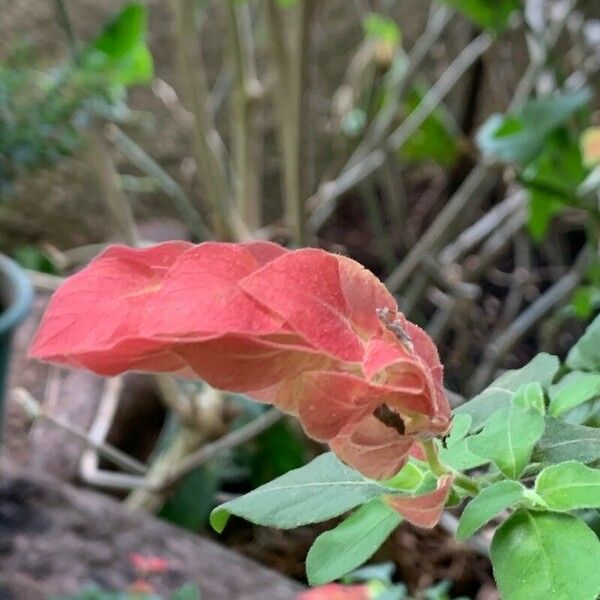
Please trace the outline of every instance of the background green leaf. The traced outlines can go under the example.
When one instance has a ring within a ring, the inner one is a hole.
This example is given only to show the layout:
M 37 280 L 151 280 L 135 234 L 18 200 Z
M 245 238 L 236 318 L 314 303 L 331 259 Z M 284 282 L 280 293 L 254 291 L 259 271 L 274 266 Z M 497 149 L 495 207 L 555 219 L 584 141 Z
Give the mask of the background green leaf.
M 600 316 L 599 314 L 588 327 L 585 333 L 571 349 L 567 356 L 566 363 L 569 368 L 573 370 L 579 369 L 585 371 L 600 371 Z
M 463 13 L 473 21 L 482 27 L 497 30 L 502 30 L 507 26 L 509 17 L 513 12 L 521 7 L 520 0 L 442 0 L 443 3 L 450 6 Z
M 536 157 L 544 148 L 550 133 L 557 128 L 588 103 L 591 98 L 591 91 L 585 88 L 580 90 L 558 92 L 550 96 L 529 101 L 518 113 L 505 115 L 497 114 L 491 116 L 482 126 L 476 136 L 477 143 L 484 154 L 509 163 L 515 162 L 528 163 Z
M 600 541 L 584 522 L 570 515 L 544 512 L 533 513 L 521 509 L 508 519 L 495 533 L 491 547 L 491 555 L 495 578 L 503 600 L 596 600 L 600 591 Z
M 310 585 L 321 585 L 338 579 L 360 566 L 370 558 L 402 521 L 401 516 L 379 499 L 374 499 L 361 507 L 333 529 L 322 534 L 316 539 L 307 556 L 306 563 L 307 576 Z

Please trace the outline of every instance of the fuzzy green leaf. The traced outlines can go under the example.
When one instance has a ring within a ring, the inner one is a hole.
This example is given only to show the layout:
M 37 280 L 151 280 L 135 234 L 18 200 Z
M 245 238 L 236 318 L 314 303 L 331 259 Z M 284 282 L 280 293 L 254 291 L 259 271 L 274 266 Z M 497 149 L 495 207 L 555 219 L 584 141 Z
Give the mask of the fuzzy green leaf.
M 535 486 L 535 490 L 539 496 L 543 498 L 552 510 L 565 511 L 589 508 L 600 508 L 600 470 L 590 468 L 577 461 L 570 461 L 547 467 L 539 473 Z
M 379 499 L 374 499 L 361 507 L 333 529 L 321 534 L 314 542 L 307 556 L 306 563 L 307 576 L 310 585 L 321 585 L 338 579 L 360 566 L 370 558 L 402 521 L 402 517 Z
M 572 370 L 595 371 L 600 371 L 600 316 L 599 314 L 588 327 L 585 333 L 572 348 L 568 354 L 566 361 L 567 366 Z
M 544 353 L 540 353 L 526 365 L 520 369 L 508 371 L 500 376 L 478 395 L 468 402 L 454 410 L 454 415 L 467 414 L 472 416 L 471 432 L 479 429 L 491 413 L 499 409 L 509 407 L 516 392 L 521 385 L 533 382 L 539 382 L 544 389 L 550 385 L 560 367 L 560 363 L 557 357 Z
M 456 535 L 459 540 L 464 540 L 471 536 L 484 525 L 501 512 L 506 509 L 513 506 L 523 498 L 525 489 L 521 484 L 515 481 L 500 481 L 484 489 L 476 496 L 471 500 L 462 513 Z
M 517 479 L 529 462 L 534 447 L 544 432 L 544 418 L 538 410 L 533 408 L 526 408 L 516 405 L 494 412 L 487 420 L 483 429 L 480 433 L 468 439 L 468 449 L 476 455 L 491 460 L 508 478 Z
M 600 541 L 593 531 L 580 519 L 566 514 L 520 510 L 507 520 L 495 533 L 491 548 L 491 555 L 495 578 L 503 600 L 596 600 L 600 591 Z
M 291 471 L 269 483 L 260 487 L 245 495 L 223 504 L 214 509 L 210 518 L 211 526 L 220 533 L 224 528 L 231 513 L 257 524 L 285 529 L 322 521 L 338 516 L 349 510 L 383 494 L 398 493 L 394 489 L 366 478 L 340 461 L 331 452 L 319 456 L 306 466 Z
M 600 396 L 600 373 L 589 373 L 581 371 L 573 371 L 561 379 L 557 384 L 553 385 L 549 388 L 550 403 L 549 408 L 550 415 L 556 417 L 588 401 Z
M 592 463 L 600 459 L 600 429 L 567 423 L 553 418 L 545 417 L 546 426 L 544 434 L 538 443 L 533 454 L 533 460 L 536 462 L 554 464 L 572 460 L 576 460 L 583 463 Z

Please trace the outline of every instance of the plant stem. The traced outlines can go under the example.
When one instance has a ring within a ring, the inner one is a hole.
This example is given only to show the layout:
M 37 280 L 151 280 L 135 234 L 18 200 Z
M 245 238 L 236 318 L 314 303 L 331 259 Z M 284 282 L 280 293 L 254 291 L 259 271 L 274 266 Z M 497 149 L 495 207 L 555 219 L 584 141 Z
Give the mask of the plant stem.
M 473 40 L 451 64 L 414 110 L 390 136 L 386 141 L 384 149 L 375 149 L 339 176 L 336 180 L 322 185 L 315 198 L 317 205 L 309 220 L 309 226 L 312 231 L 317 231 L 333 213 L 339 197 L 382 166 L 386 158 L 386 152 L 394 153 L 401 149 L 404 145 L 438 106 L 462 76 L 491 46 L 492 38 L 485 32 Z M 405 275 L 402 271 L 406 268 L 403 262 L 392 276 L 392 292 L 398 288 L 395 282 L 401 274 L 403 283 Z M 425 244 L 421 241 L 408 256 L 414 260 L 417 249 Z M 408 274 L 412 274 L 417 261 Z
M 279 134 L 282 157 L 283 185 L 285 213 L 285 220 L 295 244 L 302 245 L 305 241 L 305 222 L 304 169 L 301 164 L 303 155 L 301 147 L 304 139 L 303 125 L 306 121 L 305 106 L 304 101 L 306 92 L 308 41 L 312 20 L 316 7 L 316 0 L 300 0 L 295 8 L 291 48 L 284 39 L 285 27 L 280 9 L 275 0 L 267 0 L 266 10 L 267 22 L 276 77 L 275 88 L 275 97 L 279 120 Z
M 109 210 L 119 225 L 127 244 L 133 247 L 139 246 L 140 237 L 130 205 L 122 190 L 119 175 L 111 155 L 100 132 L 92 131 L 89 137 L 89 152 L 90 160 L 94 166 L 94 170 L 97 176 L 101 195 Z
M 154 179 L 165 193 L 173 199 L 175 206 L 188 226 L 200 242 L 212 238 L 211 234 L 200 214 L 193 205 L 179 184 L 164 171 L 161 166 L 119 128 L 113 124 L 107 127 L 107 134 L 109 138 L 129 159 L 136 166 Z
M 55 0 L 56 11 L 59 22 L 66 34 L 71 54 L 73 60 L 76 60 L 77 56 L 77 45 L 76 38 L 66 5 L 65 0 Z
M 232 102 L 232 128 L 236 199 L 242 218 L 250 230 L 255 230 L 261 227 L 260 171 L 256 163 L 254 134 L 256 129 L 253 124 L 257 118 L 251 113 L 254 100 L 249 93 L 249 86 L 258 87 L 252 54 L 251 35 L 242 35 L 242 27 L 249 29 L 251 25 L 248 5 L 241 6 L 234 0 L 226 0 L 229 23 L 229 34 L 233 66 L 235 87 Z M 251 43 L 246 43 L 249 38 Z
M 476 481 L 469 477 L 460 473 L 455 472 L 449 469 L 440 461 L 439 456 L 438 447 L 434 439 L 421 440 L 421 444 L 424 450 L 427 462 L 432 472 L 438 477 L 451 473 L 453 476 L 453 483 L 473 495 L 476 495 L 480 489 Z
M 214 228 L 219 236 L 227 240 L 235 239 L 235 229 L 230 213 L 232 196 L 226 174 L 222 149 L 222 144 L 210 117 L 209 110 L 210 102 L 196 40 L 195 7 L 195 0 L 171 0 L 171 4 L 175 23 L 176 44 L 180 84 L 187 107 L 194 116 L 194 126 L 193 147 L 198 170 L 213 214 Z
M 447 474 L 449 471 L 441 462 L 439 458 L 439 454 L 437 445 L 434 439 L 432 438 L 420 441 L 424 450 L 427 462 L 432 472 L 438 477 Z

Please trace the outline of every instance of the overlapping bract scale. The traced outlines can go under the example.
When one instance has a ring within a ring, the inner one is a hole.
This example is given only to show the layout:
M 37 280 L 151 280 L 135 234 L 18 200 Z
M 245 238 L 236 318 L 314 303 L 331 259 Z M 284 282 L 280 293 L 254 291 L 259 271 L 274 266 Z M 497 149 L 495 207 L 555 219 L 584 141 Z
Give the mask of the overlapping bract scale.
M 108 249 L 58 290 L 51 301 L 30 352 L 35 357 L 111 375 L 128 370 L 167 372 L 202 378 L 215 387 L 246 394 L 297 416 L 310 436 L 328 443 L 340 458 L 372 479 L 392 476 L 403 466 L 414 443 L 422 437 L 446 432 L 451 412 L 442 385 L 442 368 L 434 344 L 424 332 L 404 318 L 391 295 L 374 275 L 350 259 L 316 249 L 290 251 L 271 243 L 234 244 L 210 242 L 197 245 L 172 241 L 142 250 L 116 246 Z M 379 410 L 383 407 L 391 419 L 382 419 Z

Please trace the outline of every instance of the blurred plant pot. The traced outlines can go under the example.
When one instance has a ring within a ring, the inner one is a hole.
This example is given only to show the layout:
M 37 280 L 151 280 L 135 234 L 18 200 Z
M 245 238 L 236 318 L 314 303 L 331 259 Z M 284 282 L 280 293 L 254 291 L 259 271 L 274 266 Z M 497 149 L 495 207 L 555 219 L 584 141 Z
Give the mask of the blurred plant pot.
M 12 340 L 14 332 L 27 315 L 31 307 L 33 296 L 33 291 L 31 283 L 25 271 L 16 263 L 0 253 L 0 442 L 2 438 L 3 426 L 4 399 L 12 347 Z

